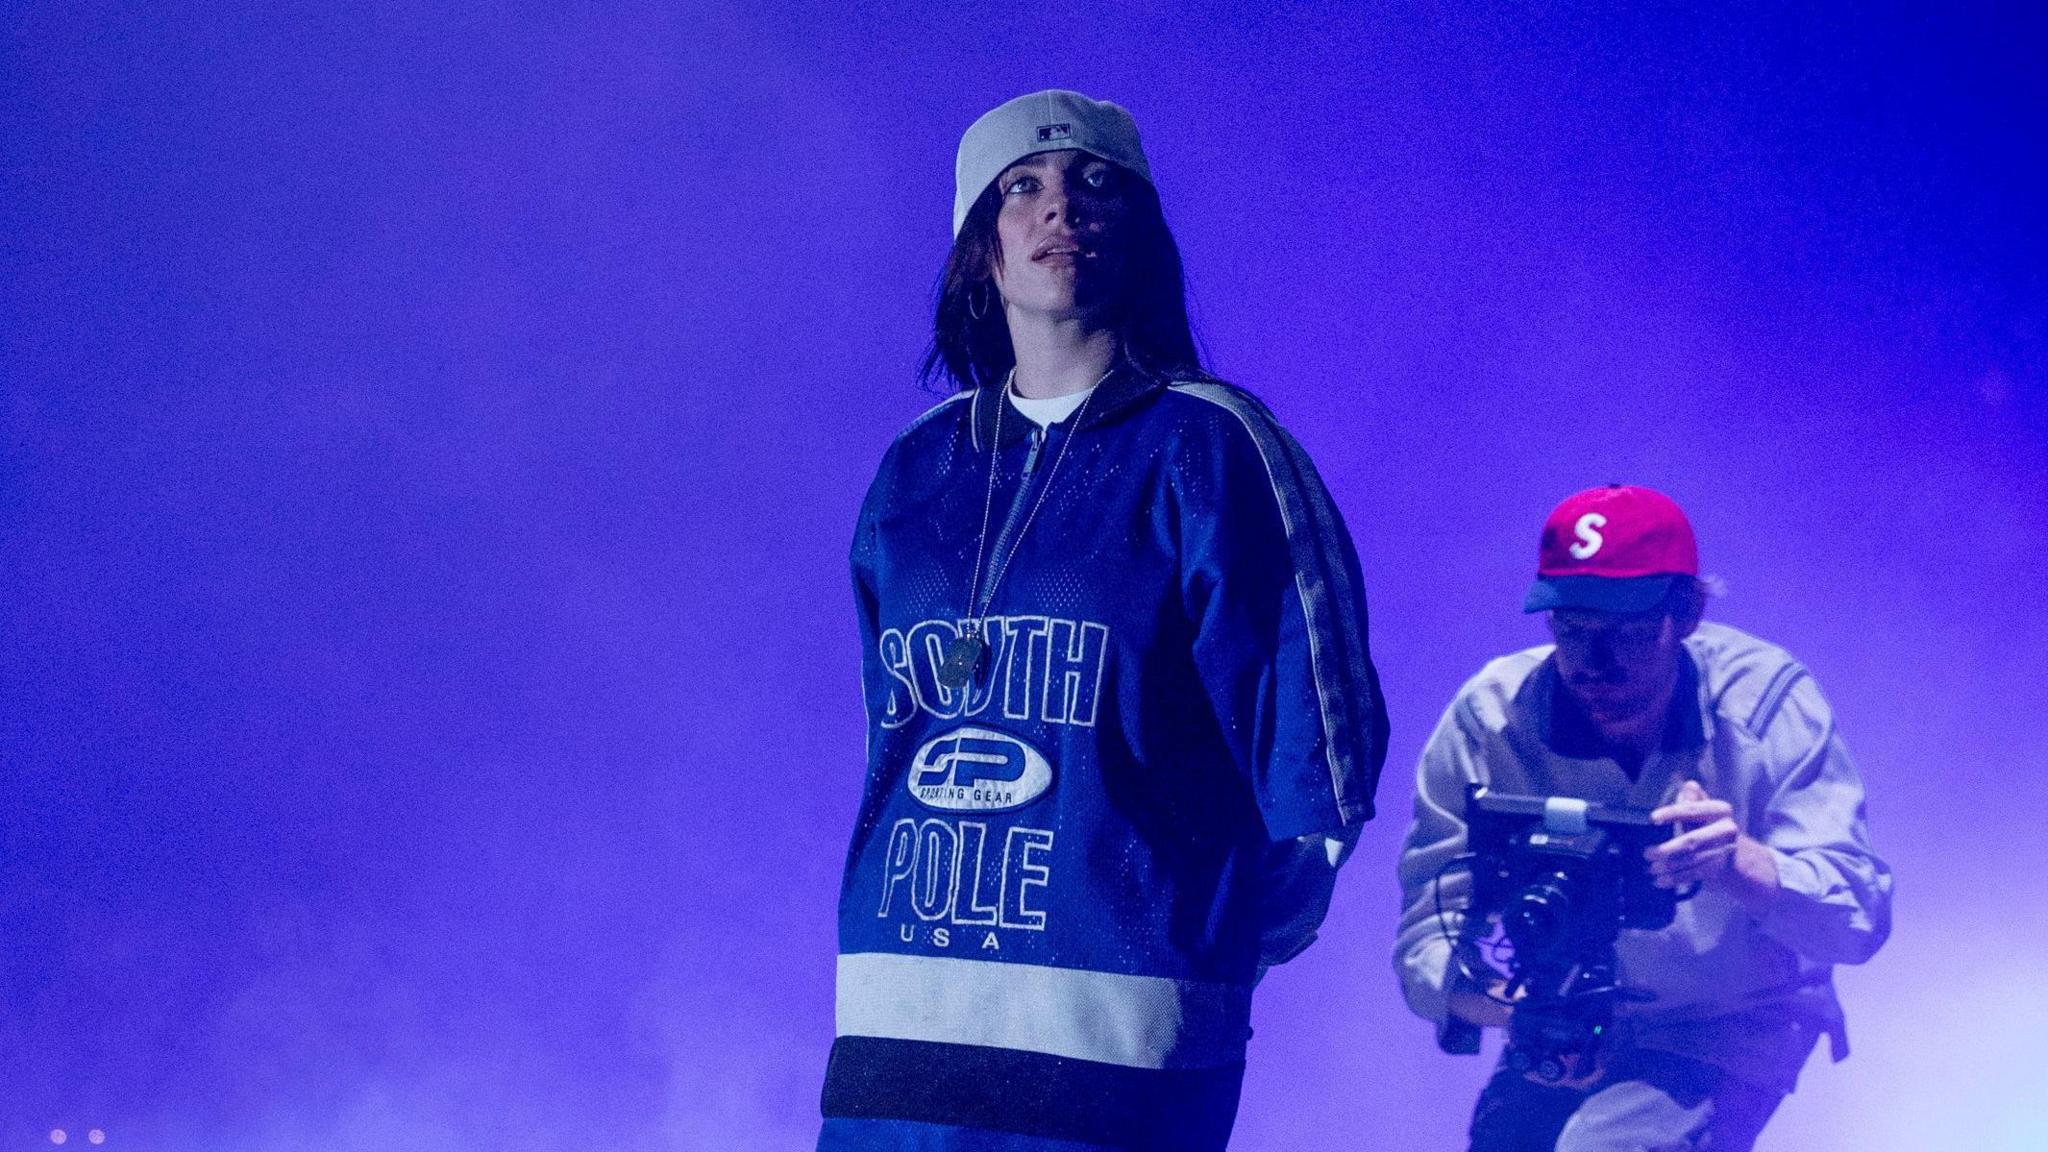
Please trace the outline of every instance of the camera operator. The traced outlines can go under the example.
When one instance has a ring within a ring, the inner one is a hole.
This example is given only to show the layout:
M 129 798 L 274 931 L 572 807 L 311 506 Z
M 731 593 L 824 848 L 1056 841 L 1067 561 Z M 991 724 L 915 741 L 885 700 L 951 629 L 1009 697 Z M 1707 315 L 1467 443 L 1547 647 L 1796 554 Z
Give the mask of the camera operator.
M 1501 1064 L 1476 1104 L 1471 1129 L 1472 1152 L 1681 1149 L 1748 1150 L 1823 1033 L 1839 1061 L 1847 1052 L 1830 966 L 1868 960 L 1889 934 L 1891 873 L 1868 844 L 1862 785 L 1814 679 L 1781 649 L 1729 627 L 1701 622 L 1705 598 L 1692 528 L 1674 501 L 1648 488 L 1608 486 L 1570 496 L 1547 517 L 1526 612 L 1548 612 L 1553 644 L 1494 659 L 1461 689 L 1432 734 L 1420 762 L 1415 815 L 1399 865 L 1405 908 L 1394 958 L 1410 1007 L 1436 1024 L 1445 1051 L 1477 1052 L 1480 1027 L 1507 1027 L 1514 1009 L 1488 967 L 1453 952 L 1471 882 L 1456 860 L 1466 849 L 1465 786 L 1472 781 L 1505 793 L 1577 797 L 1594 803 L 1647 810 L 1675 833 L 1644 854 L 1656 884 L 1691 891 L 1668 929 L 1623 932 L 1616 947 L 1621 985 L 1648 995 L 1624 1004 L 1596 1062 L 1560 1084 L 1541 1084 Z

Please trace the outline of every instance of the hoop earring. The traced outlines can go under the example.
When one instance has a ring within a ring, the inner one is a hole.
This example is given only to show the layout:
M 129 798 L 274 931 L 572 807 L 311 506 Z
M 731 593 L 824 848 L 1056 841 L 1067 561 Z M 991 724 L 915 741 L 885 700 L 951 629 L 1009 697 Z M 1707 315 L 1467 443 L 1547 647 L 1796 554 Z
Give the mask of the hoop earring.
M 970 317 L 977 322 L 984 319 L 991 305 L 990 301 L 981 294 L 985 288 L 993 295 L 992 283 L 984 279 L 975 283 L 969 290 L 967 304 Z M 980 307 L 976 307 L 979 302 Z

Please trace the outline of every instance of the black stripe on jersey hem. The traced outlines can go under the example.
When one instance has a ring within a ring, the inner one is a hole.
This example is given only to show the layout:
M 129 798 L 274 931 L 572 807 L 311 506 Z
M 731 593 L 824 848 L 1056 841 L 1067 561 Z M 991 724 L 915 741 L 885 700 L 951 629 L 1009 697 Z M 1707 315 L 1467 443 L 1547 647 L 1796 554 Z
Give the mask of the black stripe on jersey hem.
M 1151 1070 L 992 1047 L 846 1035 L 833 1044 L 823 1095 L 822 1114 L 829 1118 L 909 1120 L 1160 1152 L 1222 1152 L 1234 1121 L 1244 1068 L 1242 1063 L 1215 1068 Z

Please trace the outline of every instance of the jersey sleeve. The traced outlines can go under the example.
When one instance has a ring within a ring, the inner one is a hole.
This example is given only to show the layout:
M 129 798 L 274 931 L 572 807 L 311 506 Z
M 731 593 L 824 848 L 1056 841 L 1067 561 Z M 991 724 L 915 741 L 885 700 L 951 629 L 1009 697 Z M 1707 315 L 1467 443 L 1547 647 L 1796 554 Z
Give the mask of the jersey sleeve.
M 1387 737 L 1386 709 L 1369 653 L 1363 581 L 1351 539 L 1316 471 L 1299 445 L 1249 396 L 1223 385 L 1176 385 L 1226 409 L 1225 434 L 1198 458 L 1181 502 L 1182 596 L 1194 628 L 1193 655 L 1199 677 L 1233 756 L 1248 780 L 1272 841 L 1332 833 L 1370 819 Z

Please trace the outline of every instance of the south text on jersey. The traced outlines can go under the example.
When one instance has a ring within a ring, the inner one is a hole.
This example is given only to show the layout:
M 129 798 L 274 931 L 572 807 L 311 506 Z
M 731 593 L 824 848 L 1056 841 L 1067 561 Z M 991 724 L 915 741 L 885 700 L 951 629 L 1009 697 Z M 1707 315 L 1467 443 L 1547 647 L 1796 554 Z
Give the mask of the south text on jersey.
M 878 654 L 886 674 L 879 718 L 883 728 L 899 728 L 920 713 L 943 719 L 1001 715 L 1004 719 L 1093 727 L 1096 717 L 1103 672 L 1109 649 L 1109 627 L 1095 622 L 1047 616 L 986 617 L 980 624 L 991 649 L 988 666 L 962 690 L 946 686 L 939 675 L 948 648 L 961 633 L 963 622 L 943 619 L 925 620 L 907 629 L 886 628 L 878 639 Z

